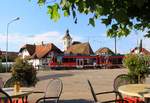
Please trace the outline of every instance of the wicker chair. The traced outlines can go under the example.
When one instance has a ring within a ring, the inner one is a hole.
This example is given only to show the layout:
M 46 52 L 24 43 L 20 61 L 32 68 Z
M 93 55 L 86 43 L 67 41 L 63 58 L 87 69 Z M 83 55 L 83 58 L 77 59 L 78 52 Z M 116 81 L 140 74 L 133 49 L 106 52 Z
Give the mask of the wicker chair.
M 128 101 L 122 99 L 122 97 L 120 93 L 116 91 L 109 91 L 97 93 L 95 93 L 91 83 L 88 79 L 87 81 L 89 86 L 94 100 L 94 102 L 98 103 L 96 102 L 103 103 L 128 103 Z M 97 96 L 102 95 L 106 95 L 107 94 L 114 94 L 116 97 L 116 94 L 119 98 L 120 99 L 115 98 L 112 100 L 100 101 L 102 102 L 98 101 Z
M 44 96 L 40 98 L 35 102 L 38 103 L 50 103 L 48 102 L 53 103 L 58 103 L 60 96 L 62 92 L 63 86 L 63 84 L 61 80 L 57 78 L 54 78 L 50 80 L 44 93 Z
M 5 92 L 1 89 L 0 90 L 0 103 L 12 103 L 12 100 L 10 96 Z

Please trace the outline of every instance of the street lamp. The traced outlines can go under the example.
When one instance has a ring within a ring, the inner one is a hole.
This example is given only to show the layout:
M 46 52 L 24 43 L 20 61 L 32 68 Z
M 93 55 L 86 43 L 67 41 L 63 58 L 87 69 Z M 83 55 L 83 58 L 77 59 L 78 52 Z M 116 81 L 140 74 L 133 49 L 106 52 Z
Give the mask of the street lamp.
M 5 54 L 6 62 L 6 73 L 8 70 L 8 32 L 9 26 L 11 23 L 20 19 L 19 17 L 18 17 L 14 19 L 9 22 L 8 22 L 7 26 L 7 30 L 6 41 L 6 56 Z

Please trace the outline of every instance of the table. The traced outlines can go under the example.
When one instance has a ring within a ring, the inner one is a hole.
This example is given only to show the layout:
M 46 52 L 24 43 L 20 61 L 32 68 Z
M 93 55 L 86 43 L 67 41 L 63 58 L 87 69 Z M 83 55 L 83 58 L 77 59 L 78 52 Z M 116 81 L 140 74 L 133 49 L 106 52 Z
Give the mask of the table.
M 32 88 L 22 87 L 21 87 L 19 92 L 15 92 L 13 87 L 9 87 L 11 88 L 2 88 L 2 90 L 6 92 L 11 98 L 19 98 L 26 97 L 33 92 L 33 89 Z M 2 98 L 3 98 L 3 97 L 2 96 Z M 5 98 L 5 97 L 4 96 L 4 98 Z M 23 102 L 24 102 L 24 101 L 23 100 Z
M 118 90 L 119 92 L 125 95 L 137 97 L 144 98 L 146 103 L 149 103 L 150 99 L 150 85 L 148 84 L 127 84 L 129 85 L 124 85 L 119 87 Z

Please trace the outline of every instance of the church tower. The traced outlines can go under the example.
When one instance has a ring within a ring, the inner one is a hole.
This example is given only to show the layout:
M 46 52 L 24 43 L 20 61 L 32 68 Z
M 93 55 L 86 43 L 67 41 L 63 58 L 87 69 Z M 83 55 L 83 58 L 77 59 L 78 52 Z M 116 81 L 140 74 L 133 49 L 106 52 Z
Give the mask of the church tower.
M 69 34 L 69 30 L 67 29 L 65 36 L 63 38 L 64 51 L 68 50 L 67 49 L 71 44 L 72 43 L 72 39 L 70 35 Z

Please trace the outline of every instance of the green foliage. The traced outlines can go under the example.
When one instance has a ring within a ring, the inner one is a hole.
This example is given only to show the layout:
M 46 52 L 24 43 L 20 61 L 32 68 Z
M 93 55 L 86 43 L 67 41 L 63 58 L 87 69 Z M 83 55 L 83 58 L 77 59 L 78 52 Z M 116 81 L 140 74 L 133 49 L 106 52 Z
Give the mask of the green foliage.
M 149 66 L 150 57 L 146 56 L 147 55 L 133 54 L 129 54 L 124 58 L 123 63 L 125 67 L 127 67 L 129 72 L 128 73 L 129 75 L 135 79 L 135 81 L 140 82 L 142 82 L 142 79 L 146 79 L 145 78 L 149 73 L 149 68 L 150 64 Z
M 22 59 L 18 57 L 19 58 L 16 58 L 14 65 L 13 65 L 11 70 L 12 72 L 12 78 L 13 76 L 16 80 L 17 81 L 23 81 L 24 82 L 25 81 L 28 85 L 29 86 L 35 85 L 37 81 L 36 73 L 36 69 L 25 60 Z
M 56 21 L 60 18 L 60 14 L 58 12 L 59 6 L 56 2 L 53 6 L 48 6 L 47 9 L 48 7 L 48 12 L 46 13 L 50 14 L 50 18 L 54 20 L 55 21 Z
M 93 18 L 90 18 L 89 20 L 89 24 L 92 24 L 90 25 L 95 26 L 95 22 Z
M 42 6 L 42 4 L 43 6 L 46 1 L 47 0 L 38 0 L 38 4 Z
M 41 0 L 37 0 L 39 5 L 47 5 L 48 9 L 48 14 L 50 15 L 50 19 L 57 21 L 60 17 L 61 10 L 65 16 L 69 16 L 72 15 L 75 21 L 76 24 L 77 22 L 77 17 L 76 13 L 78 12 L 84 14 L 92 14 L 91 18 L 90 16 L 89 19 L 89 24 L 92 24 L 90 25 L 95 26 L 95 20 L 100 18 L 103 24 L 104 24 L 107 26 L 109 26 L 108 31 L 108 36 L 113 37 L 115 35 L 119 37 L 122 36 L 127 36 L 130 32 L 133 29 L 142 30 L 148 30 L 147 34 L 144 36 L 150 37 L 150 13 L 149 15 L 150 7 L 150 0 L 63 0 L 57 1 Z M 115 25 L 115 29 L 114 27 L 113 25 Z

